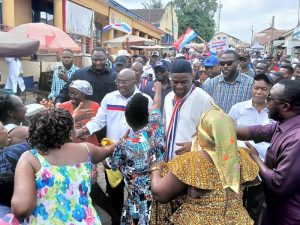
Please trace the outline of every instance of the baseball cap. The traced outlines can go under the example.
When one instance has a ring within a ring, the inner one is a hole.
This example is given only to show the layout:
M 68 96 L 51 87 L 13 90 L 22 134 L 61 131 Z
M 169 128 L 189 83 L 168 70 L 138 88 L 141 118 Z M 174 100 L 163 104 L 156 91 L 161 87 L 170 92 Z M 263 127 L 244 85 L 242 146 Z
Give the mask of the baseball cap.
M 265 81 L 265 82 L 270 84 L 273 85 L 274 83 L 274 82 L 270 75 L 269 74 L 261 73 L 262 74 L 257 74 L 254 78 L 254 80 L 261 80 L 261 79 Z
M 123 66 L 127 64 L 127 58 L 125 56 L 121 55 L 122 56 L 117 56 L 114 63 L 116 65 L 123 65 Z
M 117 56 L 126 56 L 130 57 L 131 55 L 126 51 L 128 50 L 119 50 Z
M 219 64 L 219 61 L 217 57 L 215 56 L 210 56 L 206 58 L 204 62 L 204 66 L 211 67 L 215 66 Z
M 151 56 L 158 56 L 159 58 L 159 52 L 157 51 L 153 51 L 155 52 L 152 52 Z
M 154 69 L 157 67 L 163 68 L 167 70 L 169 70 L 169 66 L 168 62 L 167 62 L 163 60 L 159 60 L 161 61 L 157 61 L 154 66 Z

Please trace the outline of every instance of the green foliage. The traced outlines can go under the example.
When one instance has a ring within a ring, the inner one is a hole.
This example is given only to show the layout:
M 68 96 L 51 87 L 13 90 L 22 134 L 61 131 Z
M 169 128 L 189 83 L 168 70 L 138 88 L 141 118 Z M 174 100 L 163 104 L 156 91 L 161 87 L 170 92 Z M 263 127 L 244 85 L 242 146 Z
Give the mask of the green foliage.
M 144 0 L 142 3 L 142 4 L 145 10 L 146 9 L 161 9 L 163 8 L 163 4 L 162 4 L 161 0 L 154 0 L 148 1 L 150 0 Z
M 214 16 L 217 10 L 218 5 L 216 0 L 174 0 L 173 4 L 175 8 L 178 19 L 179 27 L 179 36 L 184 33 L 189 26 L 199 35 L 205 40 L 210 41 L 214 34 L 215 26 Z M 195 41 L 200 41 L 199 38 Z

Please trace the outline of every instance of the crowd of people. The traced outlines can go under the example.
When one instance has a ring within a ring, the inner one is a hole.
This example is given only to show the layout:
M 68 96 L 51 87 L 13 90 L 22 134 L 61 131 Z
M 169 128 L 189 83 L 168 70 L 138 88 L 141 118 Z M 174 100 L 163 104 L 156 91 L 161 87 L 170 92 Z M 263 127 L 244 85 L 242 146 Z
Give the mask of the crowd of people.
M 77 68 L 74 64 L 72 51 L 66 48 L 61 55 L 62 65 L 54 71 L 51 92 L 41 103 L 46 108 L 28 121 L 25 115 L 26 108 L 19 93 L 20 83 L 13 87 L 16 95 L 7 93 L 0 96 L 0 184 L 0 217 L 3 222 L 18 221 L 22 224 L 101 224 L 101 219 L 93 206 L 98 205 L 111 216 L 113 225 L 121 224 L 140 225 L 186 225 L 234 224 L 277 225 L 300 224 L 300 185 L 299 181 L 300 145 L 300 65 L 296 59 L 289 61 L 285 55 L 261 55 L 255 52 L 228 50 L 215 55 L 193 51 L 186 53 L 168 53 L 152 52 L 149 58 L 139 55 L 131 55 L 123 49 L 114 58 L 103 48 L 95 47 L 91 53 L 91 67 Z M 102 190 L 97 181 L 100 161 L 104 166 L 106 190 Z

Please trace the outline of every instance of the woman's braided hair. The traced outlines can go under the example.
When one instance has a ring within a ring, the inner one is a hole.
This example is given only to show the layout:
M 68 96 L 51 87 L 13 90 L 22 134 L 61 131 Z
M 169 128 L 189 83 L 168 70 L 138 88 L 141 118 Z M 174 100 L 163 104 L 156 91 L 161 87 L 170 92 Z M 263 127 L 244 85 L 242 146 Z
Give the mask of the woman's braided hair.
M 14 110 L 15 108 L 12 102 L 11 101 L 10 94 L 0 94 L 0 121 L 5 122 L 9 119 L 10 115 L 9 117 L 8 111 Z
M 65 143 L 70 141 L 70 133 L 73 129 L 74 125 L 73 119 L 70 113 L 64 109 L 54 108 L 50 108 L 37 114 L 34 117 L 29 128 L 29 138 L 28 140 L 32 147 L 36 148 L 40 151 L 47 152 L 49 148 L 59 148 Z

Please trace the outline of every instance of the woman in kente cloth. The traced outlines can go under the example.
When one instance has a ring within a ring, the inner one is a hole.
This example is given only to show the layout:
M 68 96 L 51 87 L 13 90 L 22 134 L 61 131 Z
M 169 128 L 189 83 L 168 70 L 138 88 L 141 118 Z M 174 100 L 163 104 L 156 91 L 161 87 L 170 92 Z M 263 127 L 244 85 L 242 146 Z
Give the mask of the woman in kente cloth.
M 246 210 L 243 206 L 242 197 L 242 190 L 244 186 L 257 184 L 258 167 L 245 150 L 237 148 L 236 139 L 236 134 L 232 119 L 215 105 L 215 108 L 203 114 L 195 136 L 193 139 L 192 150 L 179 156 L 165 164 L 156 164 L 151 167 L 151 188 L 154 199 L 159 202 L 153 202 L 151 216 L 151 224 L 197 225 L 249 225 L 253 223 Z M 167 211 L 168 205 L 159 203 L 167 203 L 183 193 L 185 193 L 182 204 L 173 213 L 171 208 Z

